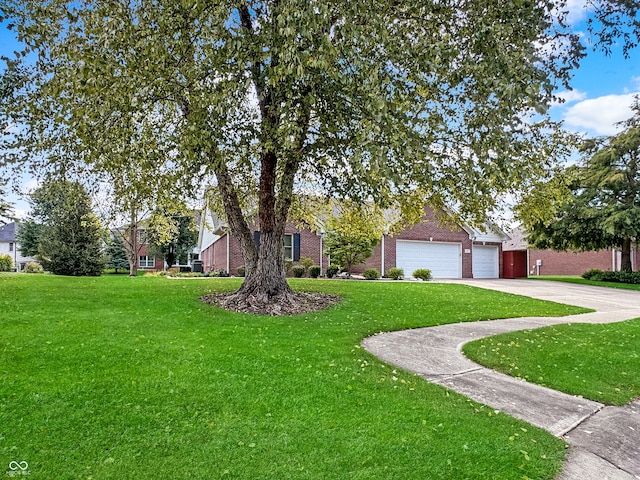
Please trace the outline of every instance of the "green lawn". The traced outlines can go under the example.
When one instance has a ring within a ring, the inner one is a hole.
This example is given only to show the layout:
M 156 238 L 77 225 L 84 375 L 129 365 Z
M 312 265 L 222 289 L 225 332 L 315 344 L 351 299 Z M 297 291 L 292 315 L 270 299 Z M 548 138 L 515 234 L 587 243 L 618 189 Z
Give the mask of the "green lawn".
M 362 338 L 377 332 L 447 323 L 505 317 L 577 313 L 580 309 L 458 285 L 407 282 L 293 281 L 294 288 L 340 294 L 344 302 L 324 312 L 288 317 L 257 317 L 223 311 L 200 303 L 199 295 L 238 287 L 236 279 L 199 279 L 133 278 L 111 275 L 98 278 L 76 278 L 3 273 L 0 277 L 0 464 L 27 461 L 33 479 L 208 479 L 223 478 L 246 479 L 550 479 L 558 469 L 564 456 L 564 442 L 540 430 L 384 364 L 359 347 Z
M 640 396 L 640 318 L 625 322 L 603 325 L 577 324 L 562 325 L 497 335 L 465 344 L 463 350 L 466 355 L 478 363 L 510 375 L 523 378 L 531 382 L 607 404 L 622 405 Z

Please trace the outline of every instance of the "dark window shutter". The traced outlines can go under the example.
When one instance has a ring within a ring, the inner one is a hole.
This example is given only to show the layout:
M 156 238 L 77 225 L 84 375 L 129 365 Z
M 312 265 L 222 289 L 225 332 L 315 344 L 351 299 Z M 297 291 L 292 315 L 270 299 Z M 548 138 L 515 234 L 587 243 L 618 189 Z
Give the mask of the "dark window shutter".
M 299 261 L 300 259 L 300 234 L 296 232 L 293 236 L 293 260 L 295 261 Z
M 260 231 L 254 231 L 254 240 L 256 247 L 257 251 L 259 249 L 260 245 Z

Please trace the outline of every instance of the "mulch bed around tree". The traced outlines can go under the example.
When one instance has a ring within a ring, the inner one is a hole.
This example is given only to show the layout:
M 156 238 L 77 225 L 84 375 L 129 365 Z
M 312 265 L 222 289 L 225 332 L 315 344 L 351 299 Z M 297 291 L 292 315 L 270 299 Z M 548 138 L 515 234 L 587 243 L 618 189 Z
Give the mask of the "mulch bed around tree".
M 204 303 L 236 312 L 275 316 L 301 314 L 323 310 L 340 302 L 342 297 L 316 292 L 295 292 L 284 295 L 277 298 L 266 299 L 262 296 L 244 296 L 240 299 L 236 292 L 206 295 L 200 298 Z

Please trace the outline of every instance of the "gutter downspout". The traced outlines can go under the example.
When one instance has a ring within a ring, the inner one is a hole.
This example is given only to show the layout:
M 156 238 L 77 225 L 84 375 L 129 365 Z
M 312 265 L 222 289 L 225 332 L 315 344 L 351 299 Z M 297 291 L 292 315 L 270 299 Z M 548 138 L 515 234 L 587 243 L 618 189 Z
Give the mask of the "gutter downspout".
M 320 274 L 322 277 L 323 273 L 323 234 L 321 231 L 320 236 L 320 247 L 319 258 Z
M 230 275 L 230 253 L 229 244 L 230 246 L 229 237 L 229 232 L 227 232 L 226 235 L 226 270 L 229 275 Z
M 381 276 L 384 277 L 385 273 L 385 235 L 383 232 L 381 243 Z

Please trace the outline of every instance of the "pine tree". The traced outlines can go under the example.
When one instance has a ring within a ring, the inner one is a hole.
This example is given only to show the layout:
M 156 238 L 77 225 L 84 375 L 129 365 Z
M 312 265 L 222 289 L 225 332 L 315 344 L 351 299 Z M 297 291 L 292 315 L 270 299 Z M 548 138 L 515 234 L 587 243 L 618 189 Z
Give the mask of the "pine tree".
M 103 240 L 100 222 L 91 210 L 91 203 L 88 193 L 80 183 L 63 180 L 49 180 L 31 196 L 34 212 L 43 223 L 44 227 L 39 239 L 38 251 L 45 268 L 55 274 L 78 276 L 96 276 L 101 274 L 104 268 L 104 261 L 102 253 Z
M 117 275 L 119 269 L 125 271 L 129 269 L 129 263 L 126 250 L 121 235 L 113 236 L 110 241 L 105 252 L 106 258 L 106 267 L 114 269 Z

